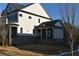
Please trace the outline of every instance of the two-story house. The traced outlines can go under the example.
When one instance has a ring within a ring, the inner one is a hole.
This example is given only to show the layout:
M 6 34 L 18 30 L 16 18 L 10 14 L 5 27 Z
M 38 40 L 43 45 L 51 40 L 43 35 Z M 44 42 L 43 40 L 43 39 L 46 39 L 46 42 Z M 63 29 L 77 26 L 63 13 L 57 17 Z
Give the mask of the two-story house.
M 12 43 L 13 41 L 16 42 L 18 44 L 19 44 L 23 41 L 20 41 L 24 39 L 16 39 L 16 40 L 12 38 L 16 38 L 16 36 L 21 35 L 27 35 L 25 34 L 31 35 L 29 34 L 33 35 L 33 30 L 35 26 L 37 26 L 43 22 L 50 21 L 51 21 L 51 19 L 49 15 L 48 15 L 46 10 L 43 8 L 42 4 L 36 3 L 30 3 L 29 5 L 29 3 L 25 6 L 20 4 L 14 3 L 8 3 L 6 7 L 3 11 L 1 15 L 1 16 L 5 16 L 6 14 L 8 21 L 7 19 L 8 23 L 9 25 L 10 23 L 10 30 L 11 34 L 10 32 L 11 36 L 10 38 L 13 39 L 9 41 Z M 25 43 L 27 40 L 26 38 L 26 41 L 24 40 Z

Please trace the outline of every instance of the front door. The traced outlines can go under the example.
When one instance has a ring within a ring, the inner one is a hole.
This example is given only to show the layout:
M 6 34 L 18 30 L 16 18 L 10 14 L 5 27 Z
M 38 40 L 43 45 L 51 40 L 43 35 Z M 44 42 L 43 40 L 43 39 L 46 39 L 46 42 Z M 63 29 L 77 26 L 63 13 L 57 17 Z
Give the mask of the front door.
M 17 27 L 12 27 L 11 31 L 12 29 L 11 34 L 12 39 L 13 38 L 16 38 L 17 36 Z

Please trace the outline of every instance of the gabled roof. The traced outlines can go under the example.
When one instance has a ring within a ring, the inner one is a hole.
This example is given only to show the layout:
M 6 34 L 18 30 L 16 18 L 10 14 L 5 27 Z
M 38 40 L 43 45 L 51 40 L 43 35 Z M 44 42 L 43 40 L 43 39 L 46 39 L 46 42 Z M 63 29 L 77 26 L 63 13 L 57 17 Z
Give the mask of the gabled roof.
M 41 23 L 40 25 L 35 27 L 35 28 L 44 27 L 54 27 L 57 22 L 60 22 L 62 25 L 63 26 L 62 22 L 60 21 L 62 20 L 52 20 L 54 21 L 49 21 Z
M 21 10 L 29 12 L 35 14 L 49 18 L 50 18 L 50 17 L 47 12 L 46 10 L 41 3 L 33 3 L 33 4 L 29 6 L 22 9 Z
M 15 10 L 18 10 L 23 8 L 29 5 L 31 3 L 28 3 L 25 5 L 20 4 L 16 3 L 8 3 L 6 7 L 3 11 L 2 14 L 5 14 L 11 12 Z M 7 9 L 9 5 L 13 7 L 13 10 L 9 11 L 7 11 Z
M 33 12 L 31 12 L 29 10 L 32 10 L 32 9 L 29 9 L 28 11 L 26 10 L 25 11 L 21 9 L 27 8 L 26 7 L 30 6 L 35 3 L 24 3 L 24 5 L 23 4 L 18 4 L 18 3 L 8 3 L 6 7 L 3 11 L 1 15 L 1 17 L 2 15 L 8 15 L 10 14 L 17 11 L 22 11 L 23 12 L 29 13 L 29 14 L 36 15 L 36 16 L 41 16 L 42 18 L 45 18 L 49 20 L 52 20 L 51 17 L 48 15 L 47 11 L 43 8 L 42 4 L 39 4 L 39 6 L 36 6 L 38 7 L 41 6 L 42 8 L 40 8 L 41 10 L 43 10 L 43 14 L 41 14 L 41 12 L 39 12 L 38 10 L 40 9 L 37 8 L 37 10 L 34 10 L 34 13 Z M 11 10 L 8 9 L 11 7 Z M 38 12 L 35 12 L 35 11 L 38 11 Z M 36 7 L 34 9 L 35 9 Z M 29 12 L 28 11 L 29 11 Z M 39 12 L 39 13 L 38 12 Z M 38 13 L 38 14 L 37 14 Z
M 15 9 L 19 9 L 25 7 L 23 5 L 16 3 L 9 3 L 8 6 L 9 4 L 12 5 Z

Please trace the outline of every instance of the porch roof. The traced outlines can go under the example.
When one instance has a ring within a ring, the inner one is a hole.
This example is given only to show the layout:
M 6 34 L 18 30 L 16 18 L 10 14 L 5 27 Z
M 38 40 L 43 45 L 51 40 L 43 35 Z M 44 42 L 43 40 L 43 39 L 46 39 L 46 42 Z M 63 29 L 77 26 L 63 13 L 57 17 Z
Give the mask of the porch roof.
M 39 26 L 35 26 L 35 29 L 45 27 L 55 27 L 55 25 L 58 21 L 59 22 L 63 25 L 61 21 L 62 20 L 52 20 L 54 21 L 49 21 L 41 23 Z

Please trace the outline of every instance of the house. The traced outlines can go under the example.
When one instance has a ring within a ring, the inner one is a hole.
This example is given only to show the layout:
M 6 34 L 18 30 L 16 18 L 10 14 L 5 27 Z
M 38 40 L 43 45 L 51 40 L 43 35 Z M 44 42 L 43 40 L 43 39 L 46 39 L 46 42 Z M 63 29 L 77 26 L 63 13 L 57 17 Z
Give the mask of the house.
M 37 25 L 34 29 L 34 34 L 37 38 L 38 39 L 40 40 L 36 40 L 40 43 L 42 43 L 46 44 L 44 43 L 49 44 L 61 44 L 66 42 L 65 39 L 65 30 L 64 26 L 61 21 L 62 20 L 55 20 L 51 21 L 47 21 L 42 23 L 38 26 Z
M 50 16 L 46 13 L 48 12 L 43 8 L 42 4 L 38 3 L 30 3 L 29 5 L 29 3 L 25 6 L 20 4 L 14 3 L 8 3 L 6 7 L 3 11 L 1 15 L 2 16 L 6 16 L 4 15 L 8 16 L 6 18 L 8 22 L 7 24 L 9 24 L 9 30 L 10 34 L 9 32 L 10 36 L 10 44 L 14 43 L 13 44 L 30 43 L 29 42 L 33 40 L 30 39 L 24 39 L 24 36 L 28 36 L 33 35 L 33 30 L 35 26 L 37 26 L 43 22 L 50 21 L 51 21 L 51 20 Z

